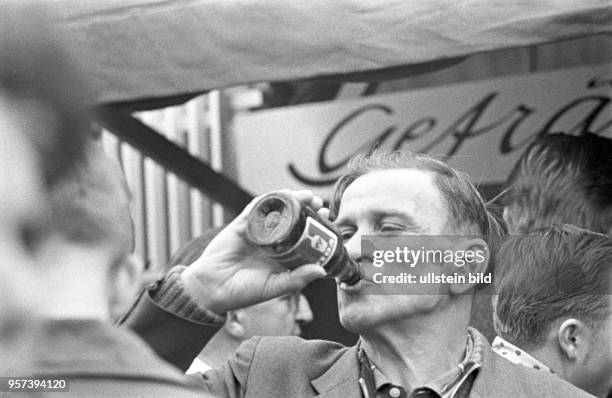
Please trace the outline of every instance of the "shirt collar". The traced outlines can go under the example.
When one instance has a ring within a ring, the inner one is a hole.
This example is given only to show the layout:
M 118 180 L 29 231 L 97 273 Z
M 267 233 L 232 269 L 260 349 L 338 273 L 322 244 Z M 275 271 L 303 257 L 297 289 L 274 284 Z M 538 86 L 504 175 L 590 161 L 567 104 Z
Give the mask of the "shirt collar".
M 188 369 L 185 373 L 188 374 L 193 374 L 204 373 L 213 368 L 203 361 L 198 357 L 196 357 Z
M 546 365 L 525 351 L 512 344 L 498 335 L 494 340 L 492 346 L 493 351 L 499 355 L 513 363 L 536 369 L 537 370 L 543 370 L 554 374 L 555 372 Z
M 450 398 L 457 397 L 457 391 L 469 380 L 473 380 L 472 374 L 482 366 L 483 355 L 484 337 L 473 328 L 468 328 L 468 332 L 466 346 L 465 355 L 463 359 L 456 367 L 444 373 L 427 383 L 414 389 L 429 389 L 435 392 L 442 398 Z M 387 390 L 392 383 L 375 365 L 371 365 L 376 391 Z

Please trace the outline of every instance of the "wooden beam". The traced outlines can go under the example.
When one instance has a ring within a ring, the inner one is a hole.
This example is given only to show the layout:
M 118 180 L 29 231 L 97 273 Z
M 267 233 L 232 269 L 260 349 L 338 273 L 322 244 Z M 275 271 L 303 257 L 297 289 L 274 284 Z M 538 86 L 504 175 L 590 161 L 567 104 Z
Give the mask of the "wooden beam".
M 202 160 L 190 155 L 187 151 L 132 116 L 126 112 L 115 109 L 109 106 L 96 106 L 93 111 L 94 117 L 99 124 L 129 144 L 141 151 L 143 155 L 149 157 L 174 174 L 215 201 L 221 204 L 237 215 L 254 197 L 230 179 L 214 170 Z

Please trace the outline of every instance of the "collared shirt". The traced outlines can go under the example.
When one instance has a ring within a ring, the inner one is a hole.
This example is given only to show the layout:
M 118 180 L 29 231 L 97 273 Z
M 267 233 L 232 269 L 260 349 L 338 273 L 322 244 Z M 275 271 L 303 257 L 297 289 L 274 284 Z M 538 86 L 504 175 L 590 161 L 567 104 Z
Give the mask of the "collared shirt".
M 404 398 L 408 397 L 421 398 L 459 398 L 468 397 L 474 378 L 476 377 L 477 371 L 482 365 L 483 355 L 483 337 L 475 330 L 469 327 L 468 332 L 465 357 L 456 367 L 444 373 L 422 386 L 413 389 L 409 396 L 402 386 L 394 385 L 375 365 L 365 362 L 370 366 L 372 373 L 374 386 L 376 390 L 376 398 Z M 367 384 L 364 379 L 360 381 L 365 398 L 374 398 L 368 397 Z M 360 357 L 365 357 L 365 352 L 360 348 Z
M 197 356 L 185 373 L 188 374 L 193 374 L 204 373 L 213 368 L 208 365 L 199 358 Z
M 504 358 L 513 363 L 539 370 L 547 371 L 554 374 L 555 372 L 546 365 L 525 351 L 512 344 L 501 337 L 497 336 L 494 340 L 492 346 L 493 351 Z

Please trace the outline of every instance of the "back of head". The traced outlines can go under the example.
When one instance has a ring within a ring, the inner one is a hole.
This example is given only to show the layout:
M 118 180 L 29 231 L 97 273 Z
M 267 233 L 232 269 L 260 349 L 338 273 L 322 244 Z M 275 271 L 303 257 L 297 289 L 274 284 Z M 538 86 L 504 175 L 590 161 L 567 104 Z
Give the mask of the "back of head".
M 359 177 L 372 171 L 392 169 L 416 169 L 433 173 L 435 184 L 441 193 L 449 212 L 449 227 L 457 234 L 475 234 L 483 238 L 489 247 L 491 253 L 490 270 L 494 270 L 493 257 L 501 243 L 504 232 L 502 227 L 498 220 L 489 210 L 483 198 L 466 173 L 454 169 L 446 164 L 427 155 L 413 153 L 406 151 L 397 151 L 389 153 L 375 151 L 367 155 L 358 155 L 349 162 L 346 172 L 339 178 L 334 187 L 330 204 L 330 216 L 332 220 L 337 216 L 343 194 L 347 187 Z
M 567 223 L 601 233 L 609 233 L 612 229 L 612 140 L 590 133 L 579 136 L 572 136 L 564 134 L 554 134 L 538 137 L 525 151 L 515 166 L 507 182 L 509 187 L 503 199 L 505 208 L 504 215 L 510 233 L 524 233 L 533 229 L 557 223 Z
M 31 335 L 29 324 L 44 298 L 39 280 L 41 268 L 33 261 L 39 238 L 44 238 L 46 188 L 50 187 L 82 158 L 84 141 L 90 139 L 88 119 L 83 109 L 85 90 L 53 34 L 45 26 L 45 17 L 39 13 L 40 4 L 33 5 L 26 2 L 0 2 L 0 141 L 2 148 L 0 186 L 5 193 L 0 201 L 0 254 L 3 259 L 0 265 L 3 278 L 0 288 L 0 327 L 2 331 L 0 340 L 1 374 L 8 375 L 19 369 L 19 361 L 28 359 L 34 354 L 27 351 L 31 346 L 27 336 Z
M 4 97 L 12 112 L 16 116 L 18 127 L 33 146 L 39 158 L 41 173 L 44 185 L 52 185 L 82 157 L 85 142 L 92 138 L 92 132 L 85 108 L 89 100 L 87 85 L 80 78 L 77 68 L 69 59 L 54 31 L 45 24 L 45 16 L 40 10 L 40 4 L 28 2 L 10 2 L 0 4 L 0 53 L 2 57 L 0 64 L 0 99 Z
M 66 241 L 73 244 L 91 247 L 104 247 L 111 251 L 121 259 L 129 253 L 133 245 L 133 227 L 129 208 L 130 196 L 126 181 L 119 166 L 105 155 L 103 148 L 99 143 L 93 142 L 88 146 L 84 159 L 76 167 L 65 174 L 61 180 L 56 183 L 50 192 L 51 222 L 53 231 Z
M 510 236 L 499 251 L 497 261 L 499 271 L 496 279 L 497 295 L 494 305 L 495 329 L 500 336 L 512 343 L 528 349 L 537 348 L 542 345 L 549 329 L 554 321 L 566 317 L 578 318 L 587 323 L 599 321 L 610 314 L 608 295 L 612 294 L 612 239 L 602 234 L 595 233 L 569 225 L 561 225 L 536 230 L 523 235 Z

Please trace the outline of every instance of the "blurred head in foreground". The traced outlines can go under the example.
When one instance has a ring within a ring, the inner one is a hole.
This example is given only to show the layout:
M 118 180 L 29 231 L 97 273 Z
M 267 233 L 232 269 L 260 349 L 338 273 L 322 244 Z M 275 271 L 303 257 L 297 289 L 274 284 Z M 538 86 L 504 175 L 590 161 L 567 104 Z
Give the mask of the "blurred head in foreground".
M 2 340 L 12 347 L 15 339 L 24 341 L 20 325 L 30 317 L 43 297 L 40 288 L 40 269 L 35 260 L 40 243 L 48 237 L 51 227 L 48 221 L 47 193 L 82 157 L 85 143 L 89 138 L 89 123 L 82 109 L 85 90 L 81 82 L 74 78 L 74 70 L 64 56 L 61 48 L 53 38 L 53 34 L 44 27 L 43 19 L 32 7 L 2 3 L 0 9 L 0 98 L 0 186 L 6 194 L 0 195 L 0 271 L 3 276 L 0 285 L 0 321 Z
M 108 300 L 112 303 L 123 289 L 117 287 L 115 282 L 123 280 L 120 276 L 125 269 L 131 269 L 127 256 L 133 243 L 131 219 L 129 212 L 129 194 L 121 172 L 104 154 L 99 144 L 94 141 L 86 107 L 89 102 L 88 89 L 79 78 L 80 74 L 69 61 L 50 28 L 45 27 L 42 15 L 31 6 L 1 5 L 0 47 L 3 58 L 0 68 L 0 112 L 4 117 L 3 135 L 22 142 L 16 144 L 8 141 L 1 147 L 9 153 L 3 159 L 12 161 L 3 170 L 5 183 L 30 182 L 28 186 L 5 190 L 27 194 L 27 198 L 7 197 L 14 207 L 18 205 L 30 220 L 22 226 L 13 224 L 12 229 L 38 263 L 35 274 L 21 284 L 26 290 L 30 285 L 35 292 L 30 297 L 44 296 L 44 301 L 36 306 L 37 312 L 69 315 L 73 310 L 82 317 L 85 307 L 96 308 L 91 301 L 74 298 L 68 303 L 58 297 L 71 291 L 68 285 L 85 287 L 96 282 L 91 272 L 102 267 L 97 261 L 107 263 L 109 269 L 102 274 L 110 293 Z M 78 272 L 70 272 L 71 263 L 82 262 Z
M 52 233 L 41 245 L 38 256 L 40 261 L 50 273 L 45 279 L 48 306 L 43 307 L 48 314 L 63 317 L 89 317 L 109 319 L 114 305 L 124 301 L 123 296 L 130 284 L 125 285 L 119 282 L 136 279 L 137 269 L 130 257 L 134 240 L 134 235 L 130 209 L 130 194 L 119 165 L 106 156 L 100 143 L 91 142 L 83 159 L 49 190 L 50 222 L 53 228 Z M 134 300 L 131 293 L 127 300 Z

